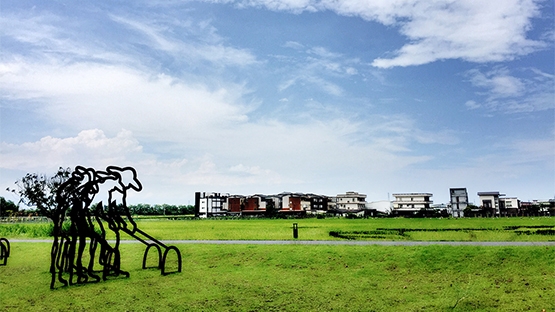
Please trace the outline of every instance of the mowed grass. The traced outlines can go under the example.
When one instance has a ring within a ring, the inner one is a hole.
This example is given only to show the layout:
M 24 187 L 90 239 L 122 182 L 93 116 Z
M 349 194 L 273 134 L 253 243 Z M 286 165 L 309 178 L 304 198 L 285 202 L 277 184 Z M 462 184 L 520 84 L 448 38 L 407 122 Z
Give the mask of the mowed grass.
M 555 241 L 555 235 L 541 235 L 535 234 L 539 226 L 555 234 L 555 218 L 551 217 L 491 218 L 433 219 L 380 218 L 360 219 L 331 218 L 323 219 L 310 218 L 302 219 L 258 219 L 212 220 L 173 220 L 151 219 L 137 219 L 137 223 L 140 228 L 158 239 L 179 240 L 293 240 L 292 227 L 294 223 L 298 223 L 299 240 L 342 240 L 343 238 L 330 236 L 330 232 L 345 232 L 349 233 L 372 232 L 387 232 L 382 235 L 354 235 L 348 236 L 361 240 L 398 240 L 421 241 Z M 0 224 L 0 236 L 13 238 L 48 237 L 49 224 Z M 407 231 L 402 235 L 395 234 L 395 230 L 388 233 L 388 229 L 411 229 L 420 231 Z M 108 238 L 113 238 L 112 232 L 108 231 Z M 131 239 L 124 234 L 122 239 Z
M 225 220 L 141 220 L 137 221 L 138 226 L 146 232 L 160 239 L 209 240 L 293 240 L 293 223 L 298 223 L 298 239 L 305 240 L 343 240 L 329 235 L 333 231 L 373 231 L 377 229 L 396 229 L 400 228 L 415 229 L 451 229 L 457 231 L 417 232 L 408 232 L 403 236 L 392 235 L 381 238 L 362 237 L 363 240 L 377 240 L 381 239 L 392 240 L 453 241 L 555 241 L 555 235 L 519 235 L 513 230 L 504 230 L 504 227 L 520 227 L 548 226 L 555 231 L 555 218 L 545 217 L 541 218 L 496 218 L 434 219 L 380 218 L 362 219 L 329 218 L 325 219 L 308 218 L 304 219 L 247 219 Z
M 183 272 L 162 277 L 157 269 L 141 270 L 143 248 L 141 244 L 122 244 L 122 268 L 132 275 L 128 278 L 114 278 L 98 283 L 49 289 L 50 276 L 48 272 L 50 243 L 22 243 L 14 242 L 7 266 L 0 266 L 0 310 L 7 311 L 291 311 L 528 311 L 555 311 L 555 247 L 526 247 L 432 246 L 405 247 L 401 246 L 287 245 L 214 245 L 194 244 L 178 245 L 183 255 Z

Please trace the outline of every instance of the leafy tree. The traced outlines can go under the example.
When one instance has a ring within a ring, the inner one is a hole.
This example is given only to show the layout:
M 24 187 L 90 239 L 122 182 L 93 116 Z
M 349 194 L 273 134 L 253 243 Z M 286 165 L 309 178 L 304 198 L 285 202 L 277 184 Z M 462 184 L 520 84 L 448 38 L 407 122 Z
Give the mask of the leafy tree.
M 184 215 L 191 215 L 195 213 L 194 210 L 194 206 L 192 205 L 179 205 L 178 208 L 179 214 Z
M 271 200 L 266 200 L 266 209 L 265 213 L 266 217 L 274 217 L 277 215 L 278 211 L 275 206 L 275 205 L 274 201 L 270 199 Z
M 51 176 L 37 173 L 29 173 L 19 180 L 15 182 L 17 189 L 9 189 L 13 192 L 18 195 L 20 199 L 18 203 L 23 203 L 30 207 L 36 207 L 40 214 L 51 218 L 56 207 L 56 193 L 59 187 L 70 178 L 72 172 L 70 168 L 64 168 L 60 167 L 55 175 Z
M 10 200 L 6 200 L 4 197 L 0 197 L 0 217 L 3 216 L 9 216 L 17 212 L 18 211 L 18 207 L 14 202 Z
M 468 204 L 464 210 L 463 210 L 465 218 L 466 217 L 475 217 L 475 212 L 474 214 L 473 210 L 475 211 L 480 208 L 479 207 L 473 204 Z

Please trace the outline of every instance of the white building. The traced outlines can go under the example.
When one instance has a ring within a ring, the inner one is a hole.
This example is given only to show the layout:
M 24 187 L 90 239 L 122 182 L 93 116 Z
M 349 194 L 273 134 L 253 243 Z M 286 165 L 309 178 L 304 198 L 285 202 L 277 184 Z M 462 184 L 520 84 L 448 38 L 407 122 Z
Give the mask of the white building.
M 227 199 L 229 196 L 229 194 L 214 193 L 202 192 L 195 192 L 195 215 L 200 218 L 205 218 L 213 216 L 223 216 L 227 214 L 228 210 L 227 203 Z
M 491 211 L 491 213 L 495 215 L 499 215 L 500 213 L 499 197 L 501 196 L 505 196 L 505 194 L 501 194 L 497 191 L 492 191 L 490 192 L 478 192 L 480 207 L 487 211 Z
M 519 201 L 517 197 L 501 197 L 503 198 L 499 198 L 500 204 L 500 210 L 502 210 L 502 214 L 507 215 L 518 215 L 520 212 L 520 199 Z
M 433 202 L 430 198 L 434 195 L 431 193 L 397 193 L 392 195 L 396 198 L 393 202 L 393 213 L 397 215 L 413 215 L 417 213 L 423 209 L 427 210 L 431 208 Z
M 464 210 L 468 205 L 468 194 L 466 188 L 450 188 L 450 197 L 451 215 L 454 217 L 464 217 Z
M 338 194 L 335 198 L 335 209 L 342 210 L 350 210 L 355 211 L 364 210 L 366 207 L 366 194 L 360 194 L 357 192 L 350 191 L 345 194 Z

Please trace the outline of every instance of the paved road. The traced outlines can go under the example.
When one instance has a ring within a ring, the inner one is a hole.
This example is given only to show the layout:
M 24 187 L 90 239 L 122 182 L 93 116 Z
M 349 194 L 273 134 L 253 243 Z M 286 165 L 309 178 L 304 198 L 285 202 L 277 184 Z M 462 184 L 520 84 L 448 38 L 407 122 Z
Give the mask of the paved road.
M 258 245 L 369 245 L 392 246 L 418 246 L 439 245 L 462 246 L 555 246 L 555 241 L 543 242 L 465 242 L 443 241 L 348 241 L 325 241 L 289 240 L 163 240 L 162 242 L 166 244 L 235 244 Z M 35 239 L 9 239 L 10 243 L 51 243 L 53 240 Z M 121 244 L 132 243 L 140 243 L 139 241 L 133 240 L 122 240 Z

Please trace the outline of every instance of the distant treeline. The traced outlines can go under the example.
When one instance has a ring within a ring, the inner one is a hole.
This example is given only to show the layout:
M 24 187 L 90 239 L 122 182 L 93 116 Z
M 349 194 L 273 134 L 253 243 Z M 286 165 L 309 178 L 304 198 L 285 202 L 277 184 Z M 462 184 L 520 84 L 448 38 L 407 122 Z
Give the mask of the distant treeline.
M 144 204 L 139 204 L 135 205 L 127 205 L 132 215 L 187 215 L 194 214 L 194 205 L 180 205 L 158 204 L 154 205 Z
M 148 204 L 128 205 L 128 207 L 132 215 L 194 215 L 194 205 L 181 205 L 159 204 L 152 205 Z M 0 217 L 21 216 L 41 216 L 41 211 L 32 209 L 20 210 L 17 204 L 0 196 Z

